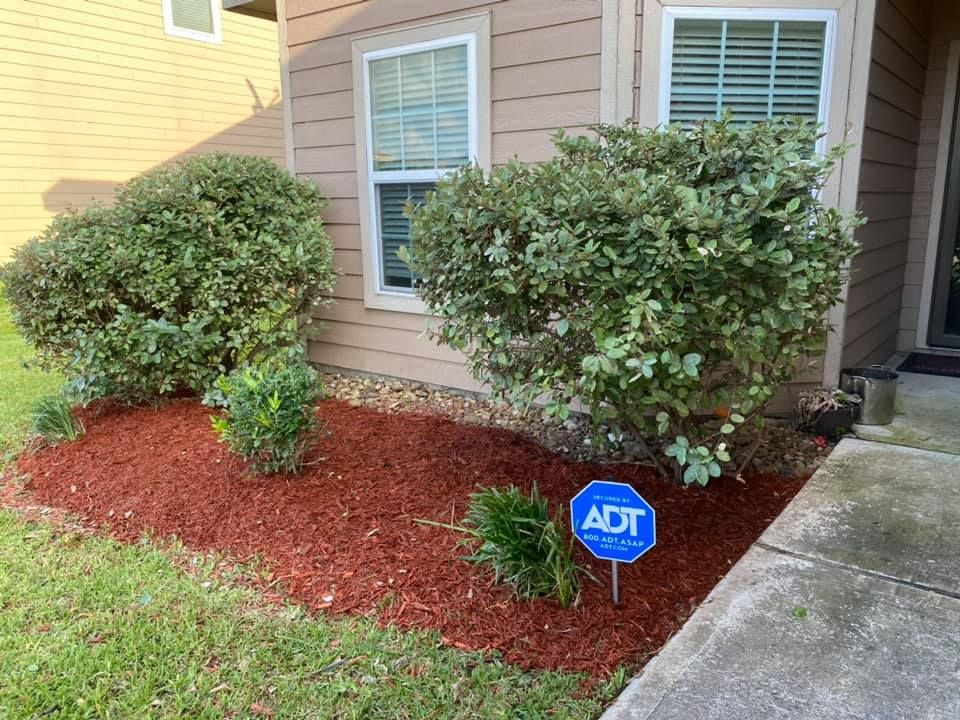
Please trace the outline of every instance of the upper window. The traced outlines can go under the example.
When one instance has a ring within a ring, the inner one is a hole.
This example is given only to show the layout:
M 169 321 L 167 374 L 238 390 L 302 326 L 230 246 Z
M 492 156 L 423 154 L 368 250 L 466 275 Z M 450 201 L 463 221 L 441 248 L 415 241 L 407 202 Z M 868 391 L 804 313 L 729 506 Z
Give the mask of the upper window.
M 218 0 L 163 0 L 162 4 L 165 32 L 169 35 L 208 42 L 221 43 L 220 13 Z
M 688 123 L 703 119 L 718 119 L 727 111 L 738 122 L 762 121 L 777 116 L 798 116 L 825 124 L 834 18 L 833 11 L 769 10 L 726 10 L 715 8 L 665 8 L 663 74 L 660 121 Z
M 399 247 L 410 246 L 409 223 L 403 212 L 407 202 L 420 202 L 438 178 L 476 157 L 477 133 L 476 108 L 475 39 L 473 34 L 363 53 L 366 108 L 368 176 L 372 234 L 376 257 L 377 292 L 412 294 L 417 280 L 398 256 Z

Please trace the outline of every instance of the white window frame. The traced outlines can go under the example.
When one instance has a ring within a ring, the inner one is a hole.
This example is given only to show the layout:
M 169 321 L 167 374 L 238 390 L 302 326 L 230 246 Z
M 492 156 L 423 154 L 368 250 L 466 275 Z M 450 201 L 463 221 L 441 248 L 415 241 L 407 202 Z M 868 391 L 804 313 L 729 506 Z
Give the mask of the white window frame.
M 817 144 L 816 151 L 822 154 L 827 148 L 828 123 L 836 39 L 837 11 L 828 9 L 731 8 L 717 7 L 670 6 L 663 9 L 658 106 L 657 112 L 658 124 L 663 125 L 669 122 L 671 97 L 674 36 L 674 27 L 677 19 L 780 21 L 825 22 L 825 35 L 824 56 L 817 121 L 821 127 L 822 136 Z
M 464 45 L 467 49 L 468 95 L 468 156 L 471 161 L 486 169 L 490 168 L 490 70 L 489 13 L 360 38 L 353 41 L 354 103 L 361 234 L 363 261 L 364 305 L 368 308 L 422 314 L 427 312 L 415 289 L 407 290 L 383 286 L 376 185 L 386 183 L 435 182 L 456 169 L 390 170 L 375 170 L 373 165 L 370 63 L 376 60 Z
M 176 26 L 173 21 L 172 0 L 162 0 L 162 10 L 165 34 L 170 36 L 213 44 L 222 44 L 221 8 L 219 0 L 208 0 L 211 8 L 213 33 L 206 33 Z
M 379 231 L 378 205 L 376 185 L 390 183 L 413 183 L 434 182 L 453 172 L 456 168 L 409 170 L 375 170 L 374 165 L 372 114 L 372 95 L 370 83 L 370 64 L 375 61 L 454 47 L 466 46 L 467 52 L 467 72 L 468 94 L 467 110 L 468 124 L 468 158 L 472 159 L 477 156 L 477 142 L 478 136 L 477 107 L 476 38 L 475 32 L 363 53 L 364 93 L 365 110 L 364 119 L 366 124 L 368 193 L 371 201 L 369 210 L 372 234 L 375 249 L 374 260 L 376 290 L 379 295 L 395 295 L 403 297 L 415 295 L 415 289 L 406 290 L 382 285 L 382 252 Z

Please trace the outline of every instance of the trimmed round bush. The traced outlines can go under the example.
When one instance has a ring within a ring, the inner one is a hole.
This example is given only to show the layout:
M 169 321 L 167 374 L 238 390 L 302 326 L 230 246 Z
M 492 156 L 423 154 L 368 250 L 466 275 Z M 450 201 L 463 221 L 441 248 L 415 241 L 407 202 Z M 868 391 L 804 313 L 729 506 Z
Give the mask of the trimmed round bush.
M 558 157 L 536 166 L 512 162 L 489 173 L 470 166 L 443 180 L 412 215 L 412 268 L 421 275 L 420 295 L 440 320 L 434 333 L 439 341 L 467 353 L 473 373 L 499 393 L 523 404 L 546 397 L 548 412 L 565 417 L 577 398 L 590 406 L 595 424 L 629 431 L 636 439 L 661 438 L 647 453 L 662 471 L 688 483 L 706 484 L 731 459 L 729 437 L 750 419 L 758 419 L 778 386 L 795 376 L 805 357 L 816 357 L 824 347 L 826 312 L 838 301 L 848 261 L 858 248 L 852 233 L 859 221 L 824 205 L 819 194 L 843 148 L 819 156 L 812 152 L 820 132 L 815 125 L 789 119 L 739 127 L 725 120 L 684 128 L 601 127 L 596 138 L 557 137 Z
M 41 366 L 64 373 L 84 398 L 111 395 L 137 400 L 179 393 L 202 394 L 220 376 L 245 362 L 286 349 L 300 355 L 312 308 L 324 301 L 335 281 L 331 245 L 320 218 L 324 198 L 313 183 L 295 178 L 268 159 L 216 153 L 197 156 L 155 168 L 118 188 L 114 204 L 59 214 L 42 234 L 17 250 L 12 261 L 0 271 L 18 329 L 36 349 Z

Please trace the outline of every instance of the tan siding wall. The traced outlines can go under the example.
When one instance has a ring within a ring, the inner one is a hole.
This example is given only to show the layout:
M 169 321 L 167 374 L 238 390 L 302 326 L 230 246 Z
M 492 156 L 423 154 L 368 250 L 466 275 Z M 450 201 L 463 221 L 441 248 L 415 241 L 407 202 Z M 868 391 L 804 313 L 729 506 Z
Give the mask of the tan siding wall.
M 265 155 L 283 161 L 283 140 L 276 22 L 223 11 L 221 46 L 164 35 L 160 0 L 32 0 L 28 2 L 4 2 L 0 8 L 0 184 L 0 262 L 12 248 L 43 229 L 52 215 L 70 205 L 82 205 L 94 198 L 108 201 L 116 184 L 178 155 L 216 150 Z
M 878 0 L 871 63 L 858 204 L 870 221 L 857 233 L 863 249 L 854 261 L 846 309 L 847 315 L 843 361 L 847 365 L 885 361 L 897 348 L 901 303 L 904 293 L 904 268 L 906 264 L 913 208 L 929 51 L 930 3 L 925 0 Z
M 939 148 L 939 142 L 947 77 L 947 63 L 950 41 L 960 38 L 960 9 L 951 2 L 940 0 L 934 10 L 928 63 L 922 107 L 916 176 L 906 262 L 898 344 L 899 350 L 912 350 L 918 342 L 925 343 L 927 339 L 917 337 L 925 259 L 930 228 L 931 212 L 935 202 L 941 203 L 943 198 L 933 198 L 934 178 L 938 156 L 947 154 L 948 148 Z
M 491 87 L 492 161 L 498 165 L 516 156 L 525 161 L 543 161 L 554 154 L 549 135 L 561 126 L 578 133 L 599 120 L 600 61 L 600 2 L 593 0 L 373 0 L 349 3 L 313 0 L 287 0 L 294 135 L 297 173 L 310 177 L 332 198 L 325 217 L 337 250 L 337 261 L 344 272 L 335 289 L 336 303 L 321 314 L 327 328 L 311 346 L 311 360 L 321 364 L 476 390 L 460 355 L 439 348 L 422 334 L 427 323 L 423 316 L 364 308 L 357 189 L 351 55 L 352 38 L 487 11 L 491 13 Z

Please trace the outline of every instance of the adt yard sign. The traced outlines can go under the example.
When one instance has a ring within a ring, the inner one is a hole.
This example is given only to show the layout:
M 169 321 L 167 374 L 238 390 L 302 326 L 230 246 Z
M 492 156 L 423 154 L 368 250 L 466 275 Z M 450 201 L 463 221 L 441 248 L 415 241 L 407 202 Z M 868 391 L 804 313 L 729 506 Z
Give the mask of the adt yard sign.
M 652 548 L 656 544 L 655 511 L 629 484 L 595 480 L 578 493 L 570 502 L 572 527 L 575 535 L 597 559 L 612 561 L 614 603 L 618 602 L 617 567 L 618 562 L 632 563 Z

